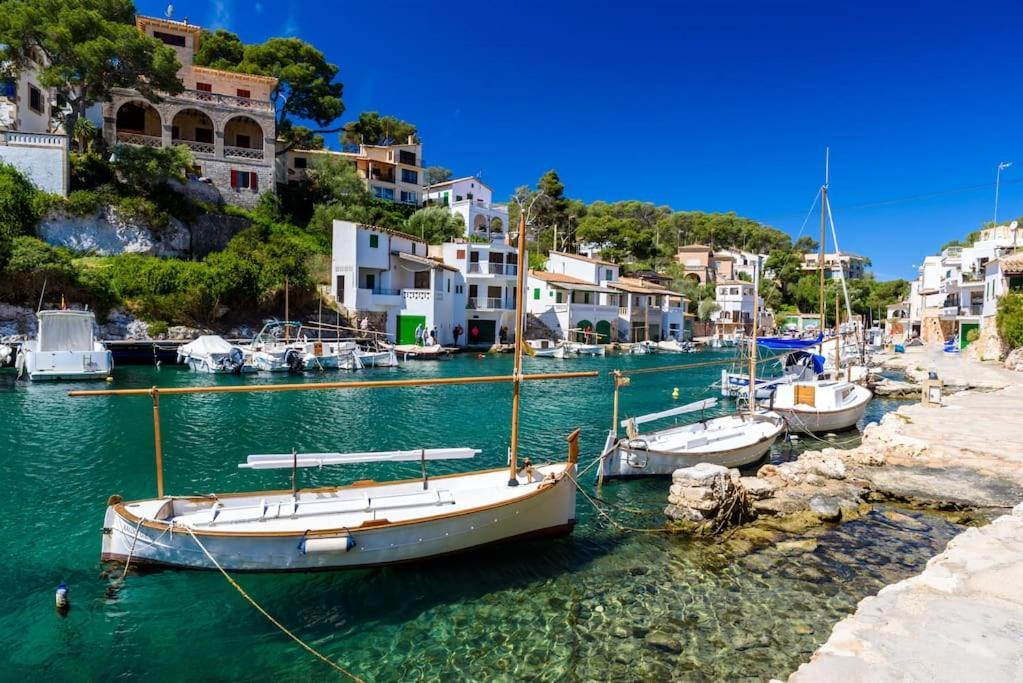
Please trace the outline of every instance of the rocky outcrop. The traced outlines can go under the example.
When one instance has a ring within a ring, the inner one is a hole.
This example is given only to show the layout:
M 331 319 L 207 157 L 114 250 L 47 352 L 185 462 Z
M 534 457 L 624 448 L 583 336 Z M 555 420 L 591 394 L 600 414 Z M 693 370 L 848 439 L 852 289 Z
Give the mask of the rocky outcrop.
M 730 470 L 722 466 L 709 463 L 701 463 L 694 466 L 676 470 L 673 474 L 665 515 L 672 520 L 677 529 L 700 535 L 716 533 L 727 527 L 747 521 L 752 517 L 748 498 L 740 482 L 740 475 L 737 469 Z
M 0 302 L 0 340 L 13 341 L 21 341 L 35 336 L 37 325 L 36 315 L 33 309 Z
M 1019 372 L 1023 372 L 1023 347 L 1012 350 L 1006 357 L 1004 364 L 1007 369 Z
M 998 333 L 996 325 L 990 321 L 981 326 L 979 338 L 967 346 L 962 352 L 963 357 L 971 360 L 984 361 L 993 361 L 1001 359 L 1006 353 L 1005 346 Z
M 528 313 L 526 317 L 525 339 L 529 340 L 536 339 L 546 339 L 554 341 L 558 341 L 560 338 L 558 334 L 537 317 Z
M 252 224 L 248 219 L 236 216 L 216 214 L 202 214 L 189 226 L 190 236 L 190 249 L 192 257 L 198 259 L 203 257 L 212 252 L 223 250 L 234 236 Z
M 65 247 L 74 251 L 104 255 L 135 253 L 166 257 L 180 257 L 188 254 L 191 247 L 191 234 L 184 224 L 173 217 L 169 218 L 167 226 L 156 229 L 136 218 L 126 216 L 116 206 L 104 206 L 91 216 L 81 217 L 71 215 L 61 209 L 51 211 L 41 220 L 37 229 L 38 236 L 51 245 Z

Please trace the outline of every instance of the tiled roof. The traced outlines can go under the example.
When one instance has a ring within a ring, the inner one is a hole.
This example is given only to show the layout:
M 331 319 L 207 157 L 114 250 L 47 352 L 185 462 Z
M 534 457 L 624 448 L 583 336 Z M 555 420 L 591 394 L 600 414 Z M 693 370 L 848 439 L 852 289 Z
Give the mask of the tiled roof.
M 578 254 L 564 253 L 566 252 L 551 251 L 550 254 L 557 255 L 581 261 L 603 265 L 618 266 L 619 264 Z

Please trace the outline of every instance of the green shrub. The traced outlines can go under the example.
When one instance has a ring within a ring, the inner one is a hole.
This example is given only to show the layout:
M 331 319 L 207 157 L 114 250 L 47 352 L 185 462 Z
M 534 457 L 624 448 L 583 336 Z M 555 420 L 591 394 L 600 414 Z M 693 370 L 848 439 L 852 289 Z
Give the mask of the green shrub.
M 86 153 L 70 153 L 70 185 L 73 190 L 94 190 L 103 187 L 110 187 L 116 182 L 116 175 L 113 167 L 109 160 L 99 153 L 90 151 Z
M 104 204 L 108 203 L 112 197 L 104 193 L 93 190 L 77 190 L 70 193 L 64 202 L 64 208 L 68 214 L 79 217 L 90 217 L 96 214 Z
M 0 163 L 0 272 L 5 268 L 10 257 L 14 239 L 19 236 L 34 234 L 35 227 L 40 217 L 38 197 L 41 193 L 19 172 L 12 166 Z
M 53 247 L 41 240 L 31 236 L 21 236 L 14 239 L 10 258 L 7 268 L 9 273 L 15 273 L 24 274 L 36 272 L 43 272 L 50 274 L 74 275 L 76 271 L 71 253 L 65 249 Z
M 156 232 L 165 229 L 169 224 L 170 217 L 166 211 L 162 210 L 146 197 L 138 196 L 126 196 L 117 200 L 116 206 L 120 214 L 126 219 L 143 222 L 149 226 Z
M 977 341 L 980 337 L 980 331 L 976 328 L 972 328 L 967 332 L 966 337 L 967 343 L 972 343 Z
M 1023 346 L 1023 293 L 1009 293 L 999 298 L 996 321 L 997 327 L 1000 336 L 1010 349 L 1014 349 Z
M 170 148 L 153 148 L 142 146 L 119 145 L 114 156 L 113 167 L 121 181 L 129 188 L 135 192 L 154 187 L 170 179 L 175 179 L 184 183 L 186 170 L 194 164 L 190 150 L 181 144 Z

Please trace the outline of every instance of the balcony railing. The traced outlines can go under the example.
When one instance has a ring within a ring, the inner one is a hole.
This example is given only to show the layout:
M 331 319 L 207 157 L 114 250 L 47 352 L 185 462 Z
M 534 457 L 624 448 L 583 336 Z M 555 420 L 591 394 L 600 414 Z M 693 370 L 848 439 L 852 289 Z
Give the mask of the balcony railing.
M 119 143 L 159 148 L 162 147 L 162 138 L 160 137 L 125 131 L 118 131 L 116 137 Z
M 264 157 L 264 150 L 261 148 L 250 148 L 231 146 L 224 146 L 224 156 L 246 159 L 253 159 L 262 160 Z
M 467 302 L 466 308 L 472 310 L 491 310 L 511 308 L 499 297 L 470 297 Z
M 469 262 L 467 272 L 470 273 L 481 273 L 483 272 L 482 268 L 482 264 L 479 262 Z
M 490 262 L 489 265 L 489 271 L 491 274 L 500 275 L 513 276 L 517 275 L 517 265 L 513 264 L 507 264 Z
M 66 145 L 67 141 L 66 136 L 58 134 L 24 132 L 16 131 L 0 131 L 0 144 L 7 145 L 25 146 L 46 147 L 62 147 Z
M 275 110 L 273 103 L 269 101 L 240 97 L 197 90 L 185 90 L 176 96 L 177 98 L 217 105 L 260 111 L 271 112 Z
M 978 316 L 982 315 L 983 309 L 983 304 L 971 304 L 971 305 L 962 307 L 959 315 L 965 315 Z
M 182 139 L 172 139 L 172 145 L 183 145 L 191 149 L 194 153 L 206 155 L 211 155 L 215 154 L 215 144 L 212 142 L 204 142 Z
M 393 296 L 401 296 L 401 290 L 378 287 L 375 287 L 371 290 L 374 295 Z

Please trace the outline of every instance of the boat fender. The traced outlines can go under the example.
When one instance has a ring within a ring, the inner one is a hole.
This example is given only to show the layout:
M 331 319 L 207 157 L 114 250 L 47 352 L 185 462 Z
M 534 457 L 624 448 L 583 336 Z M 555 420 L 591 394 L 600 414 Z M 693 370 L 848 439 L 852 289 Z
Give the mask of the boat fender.
M 648 444 L 645 440 L 641 439 L 631 439 L 626 442 L 627 449 L 640 450 L 646 450 L 649 448 Z
M 57 587 L 55 595 L 55 607 L 60 614 L 64 614 L 68 611 L 70 606 L 69 599 L 69 589 L 65 582 L 62 581 Z
M 299 548 L 301 554 L 331 552 L 347 552 L 354 548 L 356 544 L 353 538 L 349 535 L 325 538 L 311 538 L 305 539 L 300 543 Z

